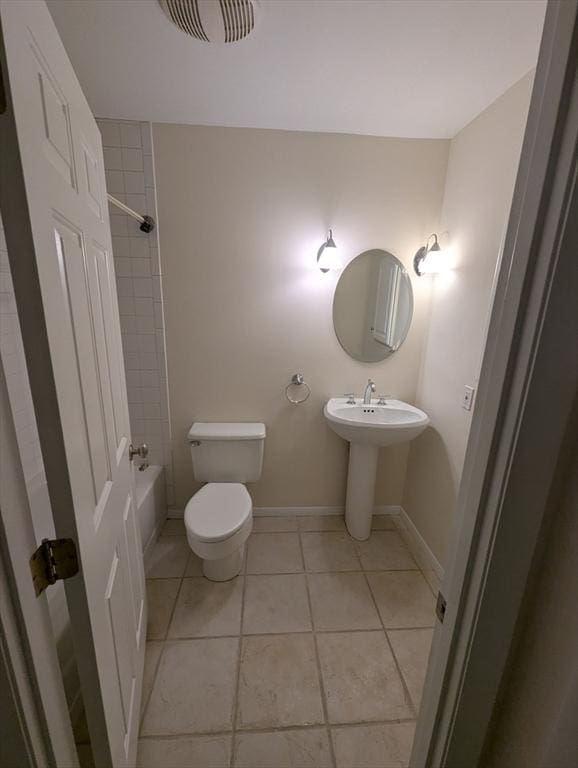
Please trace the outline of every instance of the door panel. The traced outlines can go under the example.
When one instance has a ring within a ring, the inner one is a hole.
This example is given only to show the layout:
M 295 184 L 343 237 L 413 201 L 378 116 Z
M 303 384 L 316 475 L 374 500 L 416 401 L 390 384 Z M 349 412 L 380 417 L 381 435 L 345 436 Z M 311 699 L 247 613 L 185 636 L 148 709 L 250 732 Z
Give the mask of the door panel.
M 0 7 L 8 79 L 8 107 L 0 122 L 3 126 L 2 141 L 12 142 L 11 150 L 19 160 L 7 185 L 16 192 L 1 198 L 10 258 L 15 263 L 15 289 L 57 536 L 74 537 L 81 561 L 81 573 L 65 583 L 90 732 L 97 765 L 134 765 L 143 668 L 146 614 L 142 549 L 135 518 L 128 450 L 130 438 L 119 320 L 100 135 L 44 2 L 3 0 Z M 15 205 L 19 188 L 26 205 Z M 22 246 L 28 237 L 33 247 Z

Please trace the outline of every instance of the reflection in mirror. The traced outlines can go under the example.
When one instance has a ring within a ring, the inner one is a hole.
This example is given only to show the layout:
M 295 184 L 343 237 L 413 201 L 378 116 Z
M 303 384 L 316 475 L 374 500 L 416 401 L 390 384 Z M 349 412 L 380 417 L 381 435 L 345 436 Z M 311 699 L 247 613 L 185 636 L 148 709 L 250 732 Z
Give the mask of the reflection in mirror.
M 354 359 L 364 362 L 377 362 L 386 358 L 400 347 L 409 331 L 413 310 L 413 293 L 410 279 L 404 267 L 396 257 L 384 250 L 374 249 L 362 253 L 349 263 L 340 278 L 336 288 L 333 306 L 333 320 L 335 332 L 342 347 Z

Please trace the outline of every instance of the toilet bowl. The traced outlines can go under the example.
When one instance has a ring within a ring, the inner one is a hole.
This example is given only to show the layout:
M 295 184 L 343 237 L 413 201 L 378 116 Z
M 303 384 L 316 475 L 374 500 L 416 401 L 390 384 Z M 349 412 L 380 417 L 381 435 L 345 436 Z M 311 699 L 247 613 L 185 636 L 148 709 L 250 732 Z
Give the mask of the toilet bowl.
M 187 539 L 190 547 L 203 561 L 203 573 L 206 578 L 215 581 L 225 581 L 233 578 L 239 574 L 243 566 L 245 545 L 252 529 L 252 500 L 244 483 L 258 480 L 261 475 L 265 434 L 265 425 L 261 423 L 204 423 L 196 422 L 188 433 L 195 479 L 206 483 L 187 503 L 184 514 Z
M 251 498 L 245 486 L 239 483 L 209 483 L 202 488 L 190 499 L 185 509 L 185 523 L 187 538 L 190 547 L 203 561 L 203 574 L 211 581 L 224 581 L 232 579 L 240 573 L 242 567 L 245 545 L 253 527 Z

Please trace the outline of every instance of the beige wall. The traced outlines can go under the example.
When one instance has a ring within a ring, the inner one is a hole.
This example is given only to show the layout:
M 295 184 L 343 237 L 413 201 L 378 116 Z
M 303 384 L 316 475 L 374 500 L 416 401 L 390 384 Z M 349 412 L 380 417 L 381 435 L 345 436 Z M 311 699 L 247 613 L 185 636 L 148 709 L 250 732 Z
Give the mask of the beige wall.
M 332 298 L 338 274 L 321 274 L 315 267 L 316 252 L 330 226 L 347 260 L 374 246 L 391 251 L 409 267 L 416 248 L 439 223 L 449 141 L 413 140 L 247 129 L 212 128 L 157 124 L 153 127 L 166 319 L 167 349 L 177 505 L 182 508 L 195 488 L 186 433 L 193 420 L 263 420 L 268 428 L 262 480 L 251 488 L 256 506 L 308 506 L 344 504 L 348 445 L 330 431 L 321 416 L 324 399 L 349 391 L 360 392 L 369 376 L 375 379 L 379 390 L 414 401 L 430 287 L 427 281 L 414 279 L 415 311 L 413 326 L 402 349 L 383 363 L 369 365 L 355 362 L 341 349 L 332 329 Z M 407 451 L 404 446 L 383 452 L 379 468 L 377 503 L 401 503 Z M 292 373 L 303 372 L 313 391 L 310 400 L 298 407 L 288 404 L 283 391 Z
M 455 267 L 451 272 L 433 278 L 431 309 L 416 402 L 430 415 L 431 425 L 411 446 L 403 499 L 404 508 L 434 554 L 443 565 L 452 521 L 472 415 L 461 407 L 463 387 L 477 384 L 491 302 L 493 282 L 511 201 L 534 74 L 529 73 L 476 118 L 451 141 L 440 230 L 448 232 Z

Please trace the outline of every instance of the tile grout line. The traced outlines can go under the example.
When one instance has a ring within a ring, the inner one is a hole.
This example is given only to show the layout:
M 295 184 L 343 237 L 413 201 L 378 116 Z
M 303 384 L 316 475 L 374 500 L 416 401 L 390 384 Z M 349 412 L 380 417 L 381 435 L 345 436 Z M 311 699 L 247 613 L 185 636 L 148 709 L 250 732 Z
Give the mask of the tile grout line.
M 176 637 L 166 638 L 172 643 L 184 642 L 194 640 L 229 639 L 233 639 L 239 637 L 257 638 L 261 637 L 266 638 L 271 638 L 286 635 L 297 635 L 308 634 L 311 630 L 301 630 L 284 630 L 280 632 L 242 632 L 241 635 L 237 634 L 205 635 L 185 635 Z M 383 625 L 380 626 L 372 628 L 339 629 L 315 630 L 317 635 L 367 633 L 383 630 Z M 385 632 L 410 631 L 421 631 L 435 629 L 434 625 L 422 625 L 418 626 L 408 626 L 387 628 Z M 315 576 L 318 574 L 312 574 L 302 573 L 300 574 L 280 574 L 283 575 L 294 575 Z M 327 575 L 341 575 L 341 572 L 334 572 Z M 163 639 L 157 638 L 150 641 L 159 641 L 163 642 Z M 263 574 L 258 574 L 258 578 Z
M 243 624 L 248 576 L 247 572 L 248 566 L 248 538 L 244 550 L 244 555 L 242 567 L 240 572 L 236 578 L 242 577 L 243 581 L 241 600 L 241 606 L 239 628 L 236 669 L 234 685 L 234 693 L 232 713 L 231 734 L 230 768 L 234 767 L 236 759 L 236 744 L 237 722 L 239 703 L 239 692 L 242 657 L 243 633 Z
M 390 720 L 385 719 L 353 721 L 349 722 L 328 724 L 321 723 L 304 725 L 294 725 L 257 728 L 246 728 L 238 729 L 238 733 L 247 734 L 262 734 L 285 733 L 296 731 L 301 732 L 330 729 L 360 728 L 369 726 L 410 724 L 415 723 L 415 718 L 398 718 Z M 151 734 L 140 737 L 144 741 L 158 740 L 163 741 L 174 741 L 185 738 L 191 738 L 222 737 L 231 736 L 231 730 L 217 730 L 213 731 L 195 731 L 170 734 Z
M 303 567 L 304 577 L 306 588 L 307 599 L 311 625 L 311 632 L 313 639 L 321 700 L 324 719 L 325 721 L 324 726 L 328 741 L 328 745 L 332 766 L 335 768 L 337 764 L 330 727 L 328 708 L 325 686 L 322 673 L 320 658 L 311 599 L 308 574 L 306 566 L 301 530 L 297 532 Z
M 410 705 L 410 711 L 413 712 L 413 720 L 417 719 L 417 711 L 413 703 L 413 701 L 409 693 L 409 690 L 396 656 L 391 642 L 388 635 L 372 589 L 366 573 L 364 571 L 364 578 L 370 593 L 371 597 L 385 636 L 386 641 L 393 659 L 394 663 L 402 684 L 405 698 Z
M 168 639 L 168 635 L 182 588 L 187 567 L 192 553 L 186 560 L 183 570 L 183 574 L 180 578 L 179 584 L 163 638 L 158 638 L 162 643 L 161 651 L 152 676 L 150 688 L 139 722 L 139 739 L 140 737 L 140 732 L 142 728 L 147 710 L 152 696 L 158 673 L 165 650 Z M 145 590 L 147 580 L 145 575 Z M 146 655 L 146 641 L 145 643 L 145 657 Z

